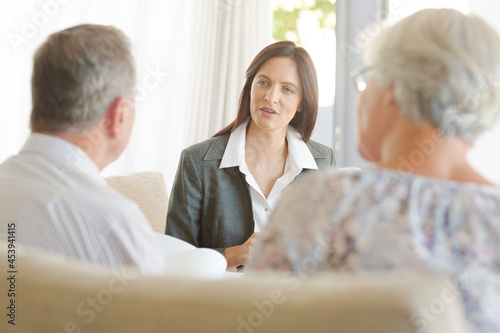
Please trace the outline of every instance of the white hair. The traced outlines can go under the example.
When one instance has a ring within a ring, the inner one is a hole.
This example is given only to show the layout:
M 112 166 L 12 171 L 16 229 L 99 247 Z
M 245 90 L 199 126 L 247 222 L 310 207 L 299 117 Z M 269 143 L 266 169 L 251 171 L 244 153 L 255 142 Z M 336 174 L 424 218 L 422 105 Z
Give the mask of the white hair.
M 62 132 L 75 134 L 82 131 L 90 129 L 102 120 L 108 108 L 115 99 L 123 96 L 133 103 L 133 97 L 136 81 L 135 67 L 128 38 L 119 30 L 111 26 L 95 25 L 88 24 L 76 26 L 53 34 L 39 48 L 35 54 L 32 79 L 32 97 L 33 107 L 31 117 L 31 128 L 35 131 Z
M 402 114 L 413 121 L 430 123 L 446 137 L 459 137 L 472 144 L 478 136 L 493 125 L 500 112 L 500 38 L 493 28 L 477 16 L 464 14 L 452 9 L 425 9 L 405 18 L 382 31 L 372 42 L 365 54 L 367 62 L 372 66 L 377 85 L 384 89 L 394 86 L 395 98 L 400 105 Z

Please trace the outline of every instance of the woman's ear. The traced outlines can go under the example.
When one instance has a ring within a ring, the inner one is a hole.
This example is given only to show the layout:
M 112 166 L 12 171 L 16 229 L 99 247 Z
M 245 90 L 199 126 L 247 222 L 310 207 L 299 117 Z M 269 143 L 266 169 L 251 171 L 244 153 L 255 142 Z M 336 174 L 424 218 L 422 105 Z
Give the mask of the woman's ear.
M 391 86 L 391 87 L 383 92 L 382 100 L 382 104 L 387 110 L 391 110 L 393 112 L 398 113 L 400 110 L 400 105 L 398 101 L 396 100 L 394 86 Z
M 389 89 L 385 90 L 384 93 L 382 101 L 384 105 L 389 106 L 394 106 L 394 104 L 398 104 L 397 100 L 395 98 L 394 85 L 392 85 Z

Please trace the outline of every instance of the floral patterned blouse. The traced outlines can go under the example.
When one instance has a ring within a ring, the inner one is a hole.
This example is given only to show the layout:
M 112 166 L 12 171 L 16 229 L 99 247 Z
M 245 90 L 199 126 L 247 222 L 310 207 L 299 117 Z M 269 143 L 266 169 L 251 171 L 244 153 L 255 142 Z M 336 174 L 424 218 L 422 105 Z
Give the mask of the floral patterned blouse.
M 246 270 L 286 270 L 308 274 L 318 271 L 334 270 L 338 272 L 385 271 L 400 269 L 428 269 L 445 274 L 456 282 L 464 301 L 471 332 L 500 332 L 500 189 L 490 186 L 441 180 L 390 170 L 379 170 L 339 172 L 334 170 L 324 170 L 312 175 L 308 175 L 286 190 L 254 249 Z

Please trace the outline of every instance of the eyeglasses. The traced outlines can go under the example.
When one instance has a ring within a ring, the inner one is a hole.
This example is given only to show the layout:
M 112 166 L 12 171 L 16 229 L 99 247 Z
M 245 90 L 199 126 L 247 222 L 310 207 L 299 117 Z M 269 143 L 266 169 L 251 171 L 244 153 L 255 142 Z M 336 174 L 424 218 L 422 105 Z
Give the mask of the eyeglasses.
M 353 77 L 355 87 L 359 92 L 363 92 L 367 87 L 368 77 L 368 71 L 372 69 L 374 67 L 372 66 L 368 66 L 351 72 L 351 76 Z

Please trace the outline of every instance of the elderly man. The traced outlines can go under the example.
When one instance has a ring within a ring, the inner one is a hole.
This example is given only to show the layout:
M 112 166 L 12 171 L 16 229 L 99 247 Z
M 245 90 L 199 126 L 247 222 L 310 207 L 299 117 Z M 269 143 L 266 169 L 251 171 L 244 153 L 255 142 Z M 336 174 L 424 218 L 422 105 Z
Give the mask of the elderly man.
M 80 25 L 53 34 L 40 46 L 35 55 L 32 78 L 32 95 L 31 134 L 19 154 L 8 159 L 0 167 L 0 213 L 2 230 L 0 234 L 6 235 L 9 226 L 15 233 L 17 243 L 58 252 L 68 256 L 111 266 L 134 265 L 147 275 L 162 271 L 164 267 L 164 257 L 157 237 L 137 205 L 110 189 L 100 175 L 101 170 L 120 155 L 128 142 L 134 120 L 134 98 L 136 82 L 135 66 L 127 37 L 116 28 L 97 25 Z

